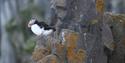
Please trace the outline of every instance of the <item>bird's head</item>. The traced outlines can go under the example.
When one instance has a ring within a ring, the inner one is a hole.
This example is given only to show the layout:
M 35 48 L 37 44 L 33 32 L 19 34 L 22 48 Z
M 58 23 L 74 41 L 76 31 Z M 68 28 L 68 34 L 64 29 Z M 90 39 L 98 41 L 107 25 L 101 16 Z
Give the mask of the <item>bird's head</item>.
M 33 18 L 29 21 L 28 26 L 29 27 L 30 27 L 38 20 L 34 18 Z

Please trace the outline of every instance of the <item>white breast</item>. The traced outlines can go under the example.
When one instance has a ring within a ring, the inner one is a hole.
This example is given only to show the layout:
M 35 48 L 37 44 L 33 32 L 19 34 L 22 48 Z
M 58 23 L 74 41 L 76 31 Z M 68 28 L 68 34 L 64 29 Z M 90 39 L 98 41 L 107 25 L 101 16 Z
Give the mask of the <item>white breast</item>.
M 33 33 L 37 35 L 41 35 L 43 33 L 44 29 L 39 27 L 37 24 L 35 24 L 31 26 L 31 29 Z

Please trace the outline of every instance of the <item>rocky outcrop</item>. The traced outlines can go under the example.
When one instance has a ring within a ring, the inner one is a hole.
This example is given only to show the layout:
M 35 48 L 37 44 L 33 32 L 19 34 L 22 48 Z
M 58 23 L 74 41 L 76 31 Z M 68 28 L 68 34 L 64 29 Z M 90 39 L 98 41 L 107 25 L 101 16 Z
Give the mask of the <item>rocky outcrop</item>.
M 59 36 L 60 37 L 61 37 L 60 39 L 56 39 L 50 36 L 46 38 L 44 37 L 39 38 L 40 40 L 40 41 L 38 40 L 36 47 L 32 55 L 33 60 L 37 62 L 38 63 L 66 63 L 64 62 L 73 63 L 81 63 L 85 62 L 86 58 L 86 51 L 84 49 L 78 48 L 77 47 L 77 43 L 79 39 L 79 35 L 78 33 L 71 30 L 65 29 L 62 30 Z

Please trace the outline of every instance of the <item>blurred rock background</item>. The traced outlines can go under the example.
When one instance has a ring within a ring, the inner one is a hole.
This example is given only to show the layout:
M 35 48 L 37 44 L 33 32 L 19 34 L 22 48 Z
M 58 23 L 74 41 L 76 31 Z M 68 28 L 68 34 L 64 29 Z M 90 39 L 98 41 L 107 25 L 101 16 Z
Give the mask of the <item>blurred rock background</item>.
M 56 15 L 52 9 L 53 8 L 55 4 L 56 3 L 52 2 L 57 0 L 0 0 L 0 41 L 0 63 L 34 63 L 34 62 L 31 57 L 33 51 L 36 44 L 36 38 L 33 34 L 27 27 L 28 20 L 29 20 L 33 17 L 34 17 L 41 21 L 45 21 L 47 23 L 51 25 L 55 25 L 57 28 L 67 28 L 64 26 L 68 24 L 65 23 L 73 23 L 68 27 L 69 28 L 69 29 L 80 32 L 77 29 L 72 27 L 72 26 L 76 26 L 77 28 L 77 24 L 72 24 L 76 21 L 68 22 L 68 18 L 65 18 L 66 20 L 63 25 L 63 27 L 57 27 L 59 25 L 57 24 L 56 26 L 54 20 L 55 22 L 58 17 L 52 17 Z M 115 63 L 113 62 L 120 63 L 124 63 L 125 61 L 120 61 L 123 60 L 124 60 L 125 56 L 124 45 L 125 45 L 124 38 L 125 37 L 124 35 L 125 15 L 124 17 L 125 9 L 125 0 L 105 0 L 105 12 L 110 12 L 114 13 L 111 15 L 107 15 L 111 17 L 107 20 L 108 27 L 109 26 L 111 26 L 111 33 L 113 34 L 113 38 L 110 38 L 117 44 L 114 46 L 105 45 L 108 46 L 110 48 L 117 46 L 114 53 L 108 58 L 110 63 Z M 59 0 L 56 4 L 60 6 L 58 10 L 55 12 L 57 12 L 59 17 L 63 17 L 65 16 L 65 12 L 59 13 L 62 11 L 61 9 L 60 11 L 60 7 L 63 6 L 61 0 Z M 91 46 L 86 46 L 89 47 L 90 47 L 90 50 L 89 48 L 87 49 L 85 45 L 84 47 L 81 45 L 79 45 L 79 48 L 84 48 L 87 52 L 91 50 Z M 70 12 L 76 12 L 76 14 L 74 14 L 76 18 L 75 18 L 71 20 L 79 20 L 77 16 L 77 14 L 80 12 L 72 11 L 67 11 Z M 92 39 L 92 40 L 94 39 L 92 35 L 91 34 L 87 32 L 88 34 L 89 39 L 86 40 Z M 86 63 L 91 63 L 92 60 L 88 57 L 89 60 L 86 59 Z M 72 55 L 76 53 L 72 52 L 72 46 L 70 49 L 70 47 L 68 48 Z M 84 22 L 85 21 L 86 21 L 88 17 L 84 16 L 84 18 L 87 18 L 81 23 L 86 24 L 88 23 Z M 74 60 L 74 57 L 73 59 L 69 52 L 68 58 L 69 56 L 69 59 Z M 95 13 L 88 13 L 87 15 L 92 16 L 92 18 L 94 14 Z M 90 4 L 90 2 L 85 0 L 83 1 L 89 4 Z M 72 5 L 66 7 L 70 8 L 68 9 L 70 10 L 72 6 Z M 95 20 L 91 22 L 96 24 L 96 20 Z M 81 38 L 85 42 L 83 43 L 87 42 L 85 39 Z M 91 2 L 95 2 L 95 0 L 90 0 Z M 86 44 L 94 44 L 90 42 Z M 86 15 L 87 12 L 82 13 Z M 91 30 L 91 32 L 92 34 L 94 30 Z M 56 45 L 60 48 L 59 44 Z M 78 51 L 82 51 L 83 53 L 83 49 Z M 69 16 L 71 15 L 67 16 L 69 19 L 70 20 Z M 91 26 L 94 28 L 95 25 Z M 70 1 L 66 3 L 66 4 L 70 2 L 72 1 Z M 58 36 L 54 36 L 57 38 L 58 38 Z M 65 11 L 65 8 L 62 10 Z M 57 3 L 61 3 L 61 5 L 59 4 Z M 85 32 L 87 31 L 83 31 L 81 32 Z M 52 56 L 54 55 L 50 55 L 50 57 Z M 82 0 L 78 1 L 80 2 Z M 82 5 L 85 6 L 87 5 Z M 87 10 L 82 10 L 85 11 Z M 105 31 L 104 33 L 106 34 Z M 54 57 L 56 58 L 55 55 Z M 84 30 L 86 30 L 85 28 Z M 60 52 L 59 50 L 58 52 Z M 92 54 L 94 54 L 93 52 Z M 107 16 L 106 17 L 107 19 Z M 74 30 L 75 29 L 77 30 Z M 58 32 L 57 33 L 58 35 Z M 90 56 L 91 58 L 91 55 Z

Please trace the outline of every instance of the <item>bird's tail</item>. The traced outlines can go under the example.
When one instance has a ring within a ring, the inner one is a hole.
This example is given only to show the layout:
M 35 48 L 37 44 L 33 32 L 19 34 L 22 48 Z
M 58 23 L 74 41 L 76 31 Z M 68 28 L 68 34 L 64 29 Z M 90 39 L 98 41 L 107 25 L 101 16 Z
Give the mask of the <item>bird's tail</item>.
M 57 31 L 55 30 L 57 29 L 53 28 L 52 27 L 53 31 Z

